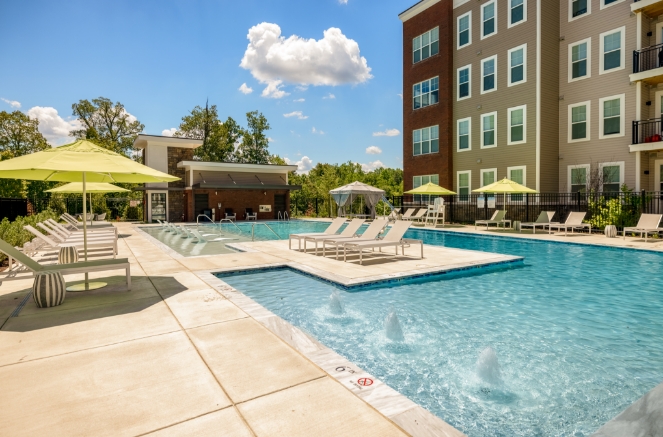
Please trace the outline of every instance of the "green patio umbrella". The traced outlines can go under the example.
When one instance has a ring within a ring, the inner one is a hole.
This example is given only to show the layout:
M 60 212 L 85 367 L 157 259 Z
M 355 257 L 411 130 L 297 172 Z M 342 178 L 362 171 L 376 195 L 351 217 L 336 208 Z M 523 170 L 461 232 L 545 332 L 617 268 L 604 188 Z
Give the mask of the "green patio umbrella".
M 86 184 L 90 182 L 142 183 L 165 182 L 176 181 L 180 179 L 151 168 L 85 140 L 79 140 L 74 143 L 11 159 L 0 162 L 0 178 L 68 182 L 81 182 L 83 198 L 84 252 L 85 261 L 87 261 L 87 243 Z M 106 283 L 98 283 L 90 284 L 86 273 L 84 289 L 88 290 L 103 287 Z
M 90 199 L 90 215 L 92 216 L 92 209 L 91 194 L 94 193 L 129 192 L 130 190 L 119 187 L 112 184 L 99 182 L 97 183 L 92 182 L 86 184 L 86 192 L 89 193 Z M 73 182 L 48 190 L 45 192 L 60 193 L 83 193 L 83 184 L 78 182 Z M 92 224 L 92 217 L 90 223 Z

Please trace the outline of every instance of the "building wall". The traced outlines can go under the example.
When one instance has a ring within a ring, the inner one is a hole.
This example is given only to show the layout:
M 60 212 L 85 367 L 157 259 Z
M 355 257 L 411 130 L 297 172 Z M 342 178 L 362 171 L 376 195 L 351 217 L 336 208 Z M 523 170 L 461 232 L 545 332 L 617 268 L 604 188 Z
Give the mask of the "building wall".
M 167 156 L 168 174 L 181 178 L 180 180 L 168 183 L 168 188 L 179 188 L 183 190 L 185 186 L 185 173 L 184 169 L 178 168 L 176 163 L 193 159 L 194 150 L 190 148 L 183 148 L 167 147 Z M 168 217 L 172 220 L 178 221 L 182 220 L 185 209 L 185 199 L 183 191 L 168 191 Z
M 453 182 L 451 120 L 451 98 L 453 78 L 452 69 L 452 48 L 447 42 L 451 40 L 453 31 L 452 12 L 453 3 L 449 0 L 444 0 L 438 2 L 416 16 L 403 23 L 403 149 L 404 190 L 412 189 L 413 176 L 438 174 L 440 185 L 450 187 Z M 413 65 L 412 39 L 438 26 L 440 46 L 439 53 Z M 413 156 L 413 130 L 439 125 L 439 153 Z M 439 76 L 439 100 L 437 104 L 415 110 L 413 108 L 413 84 Z
M 558 57 L 551 55 L 559 51 L 560 43 L 559 39 L 560 21 L 546 18 L 560 16 L 560 1 L 553 1 L 539 0 L 541 5 L 541 37 L 540 68 L 541 81 L 540 92 L 540 154 L 539 159 L 540 167 L 538 191 L 543 192 L 554 192 L 558 190 L 559 184 L 558 172 L 559 164 L 559 140 L 558 136 L 560 97 L 559 85 L 560 76 L 558 66 Z M 537 188 L 531 184 L 530 187 Z
M 208 199 L 209 209 L 215 208 L 216 212 L 215 220 L 226 217 L 223 215 L 219 215 L 218 203 L 222 203 L 221 212 L 223 214 L 226 208 L 231 208 L 237 216 L 237 220 L 245 220 L 244 212 L 246 208 L 252 208 L 254 212 L 258 212 L 258 220 L 268 220 L 277 218 L 277 212 L 274 207 L 274 195 L 281 194 L 286 196 L 286 211 L 290 212 L 290 190 L 225 190 L 203 189 L 194 189 L 187 192 L 186 200 L 188 204 L 187 221 L 195 221 L 199 212 L 194 210 L 194 204 L 195 194 L 208 194 Z M 272 212 L 263 213 L 259 212 L 259 205 L 272 205 Z M 185 198 L 180 191 L 180 198 Z

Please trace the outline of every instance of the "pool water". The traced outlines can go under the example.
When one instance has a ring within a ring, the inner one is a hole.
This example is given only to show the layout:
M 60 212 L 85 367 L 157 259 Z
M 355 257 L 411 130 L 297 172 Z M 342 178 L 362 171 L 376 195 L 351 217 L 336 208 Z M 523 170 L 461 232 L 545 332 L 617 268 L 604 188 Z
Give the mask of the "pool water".
M 406 237 L 423 239 L 429 244 L 525 256 L 524 267 L 379 287 L 350 292 L 291 270 L 267 270 L 248 274 L 220 275 L 223 280 L 291 323 L 304 329 L 323 343 L 470 436 L 588 436 L 663 380 L 663 288 L 661 281 L 662 254 L 639 251 L 416 230 L 409 231 Z M 385 320 L 392 310 L 396 312 L 405 341 L 390 341 L 385 334 Z M 330 303 L 330 294 L 338 291 L 344 312 L 338 314 L 338 306 Z

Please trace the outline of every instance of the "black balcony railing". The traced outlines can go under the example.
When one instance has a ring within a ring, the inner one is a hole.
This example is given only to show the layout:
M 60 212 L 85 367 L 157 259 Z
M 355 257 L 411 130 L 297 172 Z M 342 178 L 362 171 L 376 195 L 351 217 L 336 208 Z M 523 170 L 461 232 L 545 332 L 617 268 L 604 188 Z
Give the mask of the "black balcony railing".
M 661 67 L 663 67 L 663 44 L 658 44 L 639 50 L 635 50 L 633 53 L 633 73 L 637 73 L 650 70 Z
M 633 121 L 632 136 L 632 144 L 639 144 L 655 142 L 659 142 L 663 140 L 662 125 L 663 117 L 660 118 L 637 121 Z

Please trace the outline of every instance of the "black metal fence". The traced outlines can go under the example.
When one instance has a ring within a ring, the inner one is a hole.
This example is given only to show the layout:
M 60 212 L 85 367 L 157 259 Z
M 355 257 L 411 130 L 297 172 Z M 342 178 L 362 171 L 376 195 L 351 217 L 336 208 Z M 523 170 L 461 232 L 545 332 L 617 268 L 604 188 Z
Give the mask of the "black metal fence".
M 635 50 L 633 53 L 633 73 L 637 73 L 650 70 L 661 67 L 663 66 L 663 44 L 658 44 L 639 50 Z
M 14 220 L 19 216 L 26 216 L 28 212 L 28 204 L 27 199 L 21 198 L 0 198 L 0 220 L 6 218 L 10 221 Z
M 52 197 L 48 198 L 28 199 L 22 199 L 29 202 L 31 213 L 38 213 L 50 208 L 58 212 L 66 212 L 72 215 L 82 214 L 83 210 L 83 202 L 81 197 Z M 142 204 L 141 200 L 129 198 L 112 198 L 108 197 L 100 200 L 94 198 L 94 205 L 98 206 L 100 202 L 105 202 L 105 207 L 102 209 L 107 212 L 106 220 L 116 220 L 125 218 L 126 206 L 136 206 Z M 90 211 L 90 206 L 88 201 L 87 210 Z M 97 208 L 93 207 L 93 211 Z

